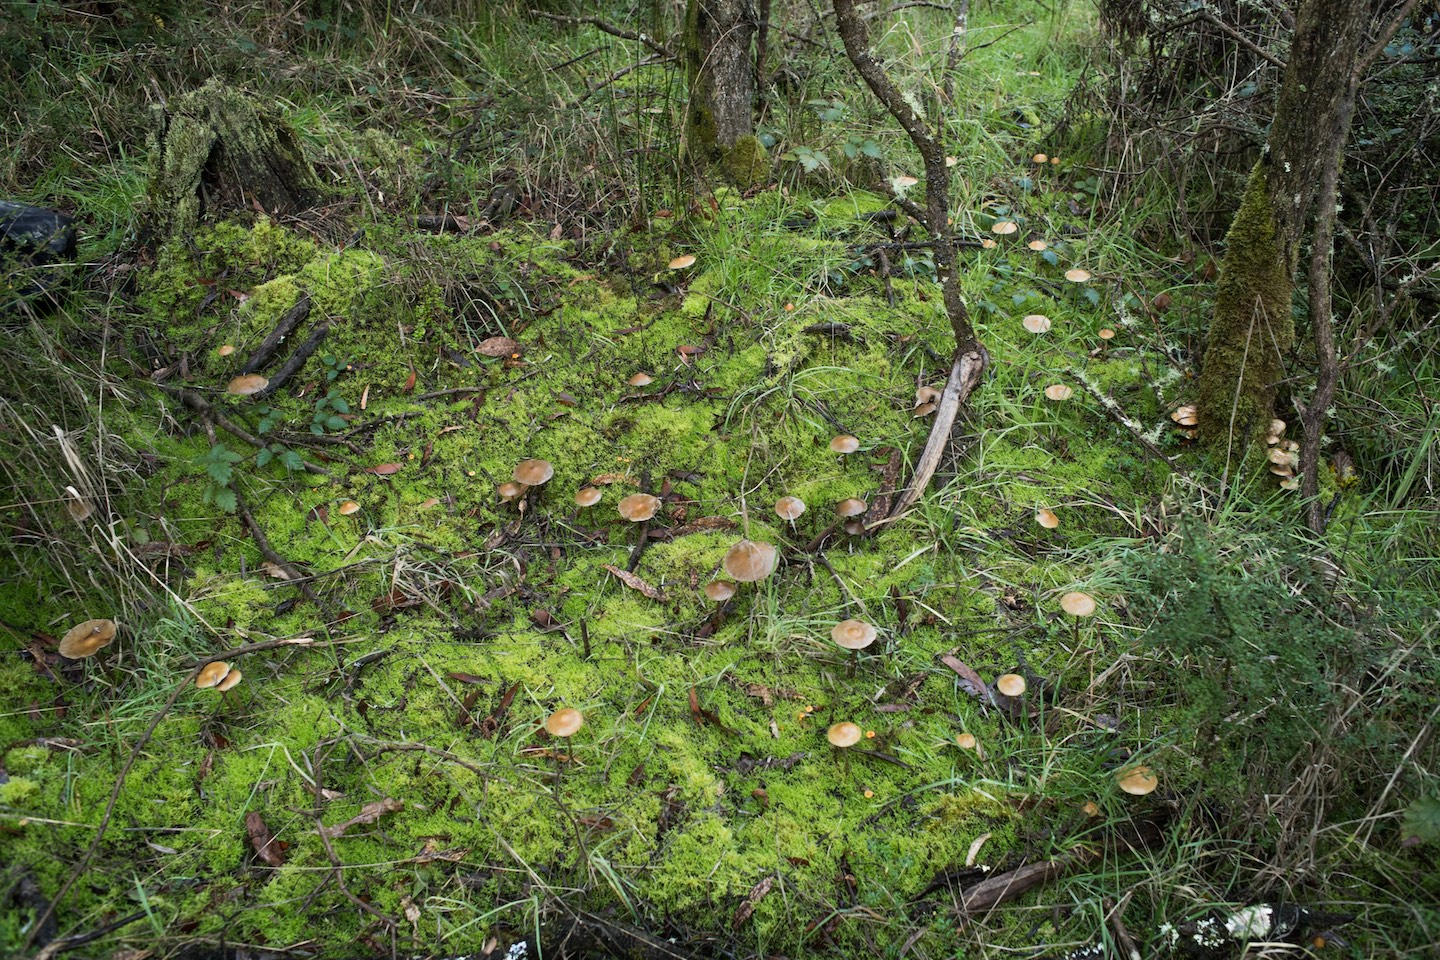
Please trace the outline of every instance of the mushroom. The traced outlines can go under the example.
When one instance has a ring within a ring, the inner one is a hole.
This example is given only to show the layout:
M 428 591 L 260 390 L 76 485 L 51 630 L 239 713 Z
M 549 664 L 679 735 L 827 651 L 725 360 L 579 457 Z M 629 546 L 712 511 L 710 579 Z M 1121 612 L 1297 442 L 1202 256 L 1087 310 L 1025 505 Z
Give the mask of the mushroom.
M 1173 422 L 1182 427 L 1195 427 L 1198 423 L 1198 410 L 1196 406 L 1192 405 L 1182 405 L 1169 415 Z
M 713 580 L 704 586 L 704 593 L 711 600 L 717 603 L 722 603 L 735 595 L 736 587 L 734 583 L 726 580 Z
M 806 505 L 801 498 L 794 496 L 785 496 L 777 500 L 774 506 L 775 512 L 781 519 L 792 522 L 800 517 L 806 511 Z
M 849 518 L 857 517 L 865 513 L 867 505 L 864 500 L 852 497 L 841 501 L 835 505 L 834 510 L 838 517 Z
M 542 485 L 552 478 L 554 473 L 553 465 L 549 461 L 539 458 L 523 460 L 516 466 L 512 475 L 514 482 L 530 487 Z
M 980 245 L 982 249 L 993 249 L 998 245 L 996 241 L 990 238 L 981 238 Z
M 1103 341 L 1108 341 L 1113 339 L 1116 335 L 1116 331 L 1112 328 L 1103 328 L 1098 331 L 1098 337 Z
M 231 670 L 231 666 L 228 662 L 220 661 L 214 661 L 207 664 L 200 670 L 195 679 L 196 688 L 205 689 L 217 686 Z
M 661 501 L 655 496 L 644 493 L 636 493 L 623 498 L 617 506 L 620 515 L 625 519 L 632 522 L 644 522 L 654 517 L 661 505 Z
M 676 257 L 669 262 L 668 267 L 671 270 L 681 270 L 694 265 L 696 261 L 696 256 L 687 254 Z
M 1037 509 L 1035 516 L 1036 523 L 1043 528 L 1052 530 L 1058 528 L 1060 522 L 1058 516 L 1049 508 L 1042 507 Z
M 642 371 L 634 374 L 627 380 L 627 384 L 633 387 L 643 387 L 648 385 L 653 382 L 653 377 Z
M 921 417 L 931 415 L 938 407 L 938 402 L 942 395 L 942 391 L 929 385 L 918 387 L 916 393 L 915 406 L 911 409 L 912 417 Z
M 1004 236 L 1012 235 L 1018 231 L 1018 226 L 1014 221 L 1000 220 L 992 224 L 991 231 L 997 235 Z
M 778 563 L 778 554 L 774 546 L 766 542 L 743 539 L 732 546 L 725 555 L 723 565 L 728 574 L 739 582 L 757 582 L 766 578 L 774 571 Z
M 1048 316 L 1040 314 L 1032 314 L 1025 316 L 1022 320 L 1022 325 L 1024 329 L 1033 334 L 1042 334 L 1050 330 L 1052 325 L 1050 318 Z
M 1088 617 L 1094 614 L 1097 608 L 1096 600 L 1088 594 L 1076 591 L 1068 593 L 1061 597 L 1060 603 L 1061 607 L 1066 613 L 1078 618 Z
M 58 646 L 59 654 L 68 659 L 82 659 L 92 656 L 112 642 L 117 632 L 117 624 L 112 620 L 103 618 L 87 620 L 73 627 L 64 634 Z
M 341 503 L 337 509 L 338 513 L 343 516 L 349 516 L 358 512 L 361 508 L 357 501 L 347 500 Z
M 1045 153 L 1035 153 L 1032 158 L 1032 162 L 1038 165 L 1047 163 L 1049 159 Z
M 523 496 L 528 488 L 525 484 L 512 481 L 506 481 L 497 486 L 497 493 L 500 498 L 502 504 L 509 503 Z
M 233 345 L 226 343 L 217 348 L 217 355 L 223 358 L 231 356 L 235 351 L 236 348 Z
M 1124 793 L 1135 796 L 1144 796 L 1154 791 L 1158 785 L 1158 777 L 1150 767 L 1145 765 L 1137 765 L 1117 771 L 1117 781 L 1120 788 Z
M 222 692 L 228 691 L 240 683 L 243 676 L 242 671 L 237 668 L 231 668 L 215 686 L 215 689 Z
M 831 632 L 831 638 L 838 646 L 851 651 L 857 651 L 865 648 L 872 644 L 879 633 L 875 626 L 864 621 L 853 619 L 848 619 L 836 625 Z
M 845 521 L 842 525 L 842 528 L 847 535 L 854 536 L 859 536 L 865 533 L 866 528 L 863 521 L 857 518 L 853 518 Z
M 227 386 L 227 393 L 237 396 L 250 396 L 261 392 L 268 386 L 269 382 L 267 378 L 259 374 L 248 374 L 234 377 Z
M 973 751 L 978 751 L 978 740 L 973 734 L 966 732 L 962 732 L 956 736 L 956 743 L 961 749 Z
M 851 435 L 846 434 L 842 434 L 834 437 L 830 440 L 829 445 L 830 450 L 836 453 L 843 454 L 848 454 L 856 452 L 859 448 L 859 442 L 857 438 Z
M 1062 401 L 1070 399 L 1073 395 L 1073 388 L 1064 384 L 1052 384 L 1045 388 L 1044 394 L 1047 399 L 1054 401 Z
M 592 507 L 601 500 L 603 493 L 599 488 L 588 486 L 582 488 L 577 491 L 574 497 L 574 501 L 577 506 L 584 508 Z
M 1067 270 L 1064 275 L 1066 280 L 1076 283 L 1083 283 L 1088 281 L 1092 278 L 1092 274 L 1088 271 L 1078 267 Z
M 578 709 L 567 707 L 553 712 L 547 719 L 544 726 L 546 730 L 551 736 L 563 738 L 571 737 L 581 729 L 584 723 L 584 716 Z
M 919 183 L 918 179 L 912 176 L 906 175 L 901 175 L 894 178 L 892 182 L 899 189 L 906 189 L 915 186 Z
M 1035 252 L 1041 252 L 1049 248 L 1047 242 L 1041 239 L 1036 239 L 1028 242 L 1027 245 L 1028 249 Z
M 1009 673 L 999 676 L 995 683 L 995 688 L 1004 696 L 1013 698 L 1022 696 L 1027 688 L 1027 683 L 1023 676 L 1013 673 Z
M 863 732 L 859 725 L 848 721 L 842 721 L 831 726 L 827 732 L 827 739 L 832 746 L 843 749 L 851 747 L 860 741 L 863 736 Z

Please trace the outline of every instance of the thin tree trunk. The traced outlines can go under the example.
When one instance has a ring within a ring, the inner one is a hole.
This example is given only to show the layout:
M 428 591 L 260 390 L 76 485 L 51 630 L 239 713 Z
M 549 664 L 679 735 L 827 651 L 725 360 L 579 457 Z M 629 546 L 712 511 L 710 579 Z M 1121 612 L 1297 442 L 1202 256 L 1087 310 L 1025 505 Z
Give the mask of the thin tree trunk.
M 755 91 L 755 61 L 750 54 L 757 27 L 757 15 L 750 0 L 687 0 L 683 48 L 690 90 L 685 133 L 687 155 L 698 162 L 719 164 L 729 179 L 748 187 L 762 173 L 765 153 L 754 135 L 753 106 Z

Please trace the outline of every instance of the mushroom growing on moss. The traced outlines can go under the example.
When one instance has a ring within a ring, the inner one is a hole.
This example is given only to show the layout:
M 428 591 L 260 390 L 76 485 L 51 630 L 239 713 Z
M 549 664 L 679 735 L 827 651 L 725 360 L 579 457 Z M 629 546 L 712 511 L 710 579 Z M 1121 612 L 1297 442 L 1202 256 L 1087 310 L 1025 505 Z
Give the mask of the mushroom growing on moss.
M 579 731 L 584 725 L 584 716 L 578 709 L 568 707 L 554 711 L 547 719 L 545 723 L 545 730 L 552 736 L 562 738 L 569 738 Z
M 653 382 L 653 377 L 642 371 L 634 374 L 627 381 L 628 385 L 634 387 L 638 388 L 646 386 Z
M 224 679 L 231 669 L 231 665 L 224 661 L 214 661 L 207 664 L 200 670 L 195 679 L 196 688 L 205 689 L 215 687 Z
M 857 438 L 851 435 L 846 434 L 842 434 L 834 437 L 830 440 L 829 445 L 830 450 L 836 453 L 843 454 L 850 454 L 856 452 L 859 448 L 859 442 Z
M 782 519 L 792 523 L 806 511 L 806 505 L 802 499 L 796 496 L 784 496 L 777 500 L 774 506 L 776 514 Z
M 227 387 L 227 393 L 236 396 L 251 396 L 259 393 L 268 387 L 269 383 L 267 378 L 259 374 L 246 374 L 232 378 Z
M 636 493 L 623 498 L 617 506 L 618 511 L 625 520 L 638 523 L 647 521 L 655 516 L 661 505 L 661 501 L 655 496 L 644 493 Z
M 838 646 L 851 651 L 858 651 L 871 645 L 879 634 L 875 626 L 864 621 L 853 619 L 849 619 L 837 624 L 831 631 L 831 638 Z
M 682 270 L 693 266 L 696 262 L 696 256 L 687 254 L 678 256 L 669 261 L 668 268 L 671 270 Z
M 1015 698 L 1022 696 L 1027 688 L 1027 683 L 1023 676 L 1013 673 L 1007 673 L 997 678 L 995 688 L 1006 697 Z
M 1137 765 L 1117 771 L 1117 782 L 1120 788 L 1124 793 L 1135 796 L 1144 796 L 1154 791 L 1158 785 L 1158 777 L 1150 767 L 1145 765 Z
M 554 476 L 554 466 L 547 460 L 537 458 L 521 461 L 515 468 L 512 475 L 514 482 L 529 487 L 541 486 Z
M 1058 517 L 1053 510 L 1045 507 L 1041 507 L 1036 510 L 1035 517 L 1036 523 L 1042 528 L 1052 530 L 1058 528 L 1060 522 Z
M 736 587 L 734 583 L 724 580 L 714 580 L 706 584 L 704 592 L 709 599 L 717 603 L 722 603 L 735 595 Z
M 1048 400 L 1059 402 L 1070 399 L 1073 395 L 1073 388 L 1064 384 L 1053 384 L 1045 387 L 1044 394 Z
M 243 676 L 240 669 L 232 667 L 219 682 L 215 685 L 215 689 L 221 692 L 227 691 L 238 685 L 241 681 Z
M 827 740 L 832 746 L 842 749 L 852 747 L 862 739 L 863 732 L 859 725 L 848 721 L 844 721 L 832 725 L 827 731 Z
M 743 539 L 732 546 L 725 555 L 723 563 L 724 568 L 734 580 L 741 582 L 757 582 L 766 578 L 775 570 L 778 563 L 778 554 L 774 546 L 766 542 Z
M 84 659 L 92 656 L 112 642 L 117 632 L 117 625 L 114 620 L 101 618 L 88 620 L 74 626 L 64 634 L 58 646 L 59 654 L 68 659 Z
M 577 491 L 574 497 L 574 501 L 578 507 L 585 508 L 591 507 L 598 503 L 602 497 L 602 492 L 599 488 L 587 486 L 582 488 Z
M 1022 320 L 1022 325 L 1024 329 L 1033 334 L 1042 334 L 1049 331 L 1052 325 L 1050 318 L 1048 316 L 1040 314 L 1032 314 L 1025 316 Z

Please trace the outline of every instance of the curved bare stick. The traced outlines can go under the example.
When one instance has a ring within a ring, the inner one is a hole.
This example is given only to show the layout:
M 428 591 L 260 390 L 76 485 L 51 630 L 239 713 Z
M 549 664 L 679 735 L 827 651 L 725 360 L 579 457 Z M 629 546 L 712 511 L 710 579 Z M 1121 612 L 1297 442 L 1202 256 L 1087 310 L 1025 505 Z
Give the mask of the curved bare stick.
M 909 510 L 924 493 L 940 463 L 949 444 L 954 423 L 961 408 L 980 381 L 988 361 L 988 356 L 978 344 L 971 344 L 977 349 L 957 351 L 936 411 L 934 423 L 910 484 L 896 501 L 890 513 L 891 518 L 897 517 Z

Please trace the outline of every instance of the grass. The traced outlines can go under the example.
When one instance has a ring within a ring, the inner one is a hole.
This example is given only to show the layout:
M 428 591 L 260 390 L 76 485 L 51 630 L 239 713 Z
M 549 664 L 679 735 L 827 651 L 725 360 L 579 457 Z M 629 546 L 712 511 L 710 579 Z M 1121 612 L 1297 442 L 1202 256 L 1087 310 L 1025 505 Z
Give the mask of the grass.
M 819 559 L 796 554 L 844 496 L 872 496 L 892 447 L 906 463 L 929 425 L 909 416 L 915 387 L 943 371 L 949 334 L 923 257 L 882 282 L 856 250 L 884 233 L 862 216 L 885 205 L 866 185 L 915 168 L 885 119 L 834 59 L 796 51 L 795 92 L 771 98 L 760 128 L 774 140 L 777 185 L 748 197 L 700 183 L 675 163 L 683 81 L 663 67 L 635 71 L 575 105 L 603 77 L 635 61 L 631 44 L 462 6 L 403 18 L 247 5 L 167 21 L 153 49 L 125 43 L 147 20 L 74 20 L 44 4 L 0 33 L 9 45 L 49 37 L 47 69 L 0 80 L 13 101 L 46 105 L 35 124 L 4 133 L 6 194 L 64 205 L 84 221 L 92 274 L 57 315 L 25 324 L 0 350 L 7 529 L 0 709 L 0 951 L 17 950 L 37 912 L 21 881 L 52 896 L 91 837 L 118 766 L 192 658 L 255 640 L 309 634 L 316 644 L 246 657 L 234 692 L 185 690 L 130 774 L 98 855 L 60 913 L 68 935 L 141 911 L 99 947 L 153 946 L 171 956 L 219 940 L 345 956 L 388 949 L 390 931 L 343 896 L 317 832 L 388 796 L 405 808 L 333 839 L 347 887 L 397 923 L 402 947 L 457 954 L 559 929 L 567 908 L 606 912 L 663 936 L 724 935 L 755 955 L 986 956 L 1104 940 L 1115 901 L 1135 937 L 1234 903 L 1274 898 L 1359 915 L 1342 933 L 1361 955 L 1423 956 L 1440 925 L 1429 847 L 1405 845 L 1399 821 L 1411 801 L 1434 792 L 1434 359 L 1412 318 L 1379 336 L 1337 400 L 1335 443 L 1351 450 L 1363 480 L 1341 494 L 1326 541 L 1299 531 L 1297 503 L 1250 473 L 1225 488 L 1165 417 L 1186 398 L 1209 290 L 1182 237 L 1155 243 L 1149 224 L 1172 222 L 1163 191 L 1121 215 L 1097 202 L 1090 141 L 1058 130 L 1096 29 L 1083 5 L 1013 2 L 977 9 L 945 139 L 958 164 L 956 219 L 983 237 L 998 216 L 1023 226 L 997 250 L 965 252 L 966 292 L 996 366 L 969 409 L 956 453 L 914 512 L 868 539 L 835 539 Z M 218 225 L 149 258 L 132 248 L 150 73 L 183 90 L 216 71 L 275 99 L 338 188 L 324 219 Z M 339 319 L 325 349 L 352 366 L 332 383 L 356 412 L 343 445 L 306 446 L 314 395 L 274 399 L 286 441 L 334 474 L 313 479 L 245 458 L 235 480 L 278 553 L 314 577 L 326 609 L 296 602 L 235 518 L 202 502 L 204 437 L 189 414 L 146 382 L 149 369 L 185 360 L 187 380 L 253 433 L 261 416 L 218 392 L 236 365 L 214 348 L 254 344 L 302 288 Z M 955 890 L 919 891 L 969 858 L 996 870 L 1091 848 L 1097 858 L 990 915 L 957 923 Z M 635 532 L 609 520 L 615 500 L 641 483 L 667 495 L 667 523 L 736 524 L 650 544 L 635 572 L 668 598 L 647 600 L 604 569 L 626 564 Z M 880 47 L 926 99 L 946 53 L 945 15 L 912 9 L 887 22 Z M 700 591 L 741 533 L 788 547 L 792 561 L 716 614 Z M 411 229 L 416 212 L 479 213 L 506 168 L 531 196 L 517 223 L 476 237 L 434 237 Z M 100 658 L 70 667 L 35 657 L 74 620 L 105 614 L 122 621 L 122 638 Z M 989 680 L 1016 668 L 1031 675 L 1031 713 L 1016 717 L 980 704 L 938 658 L 949 653 Z M 523 517 L 492 494 L 520 458 L 551 458 L 558 473 Z M 827 640 L 831 625 L 853 615 L 881 625 L 881 639 L 853 663 Z M 848 718 L 873 731 L 878 756 L 834 757 L 823 730 Z M 1133 852 L 1102 842 L 1107 833 L 1156 814 L 1167 818 L 1161 842 Z M 1138 761 L 1160 770 L 1162 791 L 1141 802 L 1117 792 L 1114 771 Z M 244 828 L 252 811 L 288 846 L 280 868 L 258 862 Z M 1116 403 L 1185 474 L 1158 462 L 1081 387 Z M 558 706 L 582 709 L 587 726 L 563 747 L 538 731 Z M 66 484 L 90 491 L 104 521 L 76 525 L 62 511 Z M 1077 588 L 1098 597 L 1100 613 L 1079 624 L 1059 613 L 1058 597 Z M 473 346 L 496 334 L 522 342 L 518 362 L 478 360 Z M 609 473 L 602 505 L 576 513 L 572 490 Z M 811 504 L 792 529 L 769 509 L 785 493 Z M 842 459 L 824 446 L 841 429 L 861 437 L 861 452 Z M 1055 325 L 1037 338 L 1017 319 L 1043 311 Z M 681 251 L 699 258 L 684 279 L 663 269 Z M 853 341 L 805 331 L 816 323 L 845 323 Z M 1054 263 L 1022 246 L 1031 233 L 1050 240 Z M 1075 263 L 1098 277 L 1084 286 L 1060 278 Z M 1057 381 L 1077 388 L 1063 404 L 1042 397 Z M 1144 307 L 1162 289 L 1175 301 L 1164 316 Z M 959 731 L 976 734 L 984 757 L 957 748 Z M 644 392 L 623 383 L 640 368 L 657 378 Z M 1032 521 L 1042 505 L 1062 519 L 1052 532 Z M 1035 151 L 1061 152 L 1062 164 L 1036 170 Z M 457 387 L 485 390 L 424 401 L 418 394 Z M 205 297 L 218 279 L 249 298 Z M 561 753 L 563 810 L 551 791 Z

